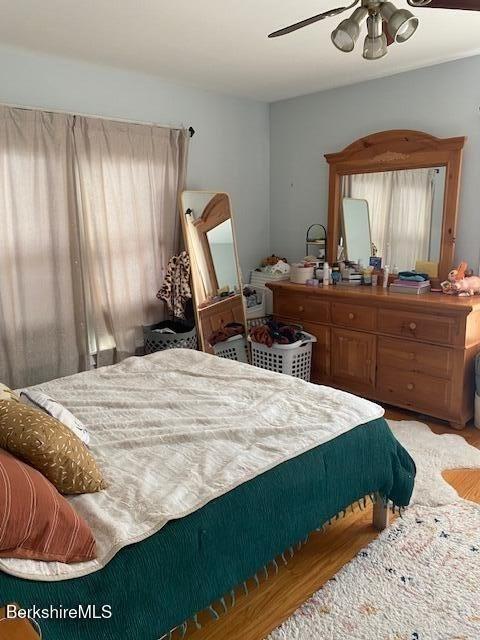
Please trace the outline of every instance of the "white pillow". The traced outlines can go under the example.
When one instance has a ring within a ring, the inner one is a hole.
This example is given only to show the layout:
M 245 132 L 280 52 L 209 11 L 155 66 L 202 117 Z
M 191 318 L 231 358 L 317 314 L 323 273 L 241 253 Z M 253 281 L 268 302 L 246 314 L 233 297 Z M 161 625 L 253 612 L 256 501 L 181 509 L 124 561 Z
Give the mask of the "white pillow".
M 23 403 L 32 405 L 55 418 L 70 429 L 77 437 L 81 439 L 84 444 L 88 445 L 90 440 L 90 436 L 88 431 L 80 420 L 73 415 L 70 411 L 57 401 L 40 391 L 33 389 L 21 390 L 20 398 Z

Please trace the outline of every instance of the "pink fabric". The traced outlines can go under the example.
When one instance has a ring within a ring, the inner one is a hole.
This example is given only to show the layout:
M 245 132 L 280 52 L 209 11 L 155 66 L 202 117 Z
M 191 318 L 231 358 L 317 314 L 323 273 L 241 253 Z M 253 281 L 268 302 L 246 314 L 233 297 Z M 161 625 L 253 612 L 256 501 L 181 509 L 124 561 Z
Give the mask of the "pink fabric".
M 94 559 L 96 555 L 96 543 L 90 528 L 48 480 L 39 472 L 0 448 L 0 557 L 28 559 L 69 563 L 81 562 Z

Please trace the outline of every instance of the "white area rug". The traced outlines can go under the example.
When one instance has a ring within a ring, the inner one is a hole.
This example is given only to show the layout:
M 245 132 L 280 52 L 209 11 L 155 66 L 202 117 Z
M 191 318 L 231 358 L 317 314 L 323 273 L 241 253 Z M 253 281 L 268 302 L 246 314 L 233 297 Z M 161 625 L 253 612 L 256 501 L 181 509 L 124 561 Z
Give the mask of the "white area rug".
M 423 423 L 411 421 L 398 421 L 388 420 L 389 425 L 395 436 L 413 458 L 417 468 L 414 492 L 412 497 L 411 504 L 434 506 L 448 504 L 458 501 L 459 497 L 455 489 L 448 484 L 442 477 L 441 472 L 448 469 L 463 468 L 480 468 L 480 450 L 468 444 L 461 435 L 452 434 L 436 435 Z
M 457 468 L 480 468 L 480 451 L 470 445 L 458 434 L 435 435 L 425 424 L 409 421 L 388 421 L 392 431 L 413 458 L 417 467 L 416 483 L 411 505 L 406 513 L 362 551 L 282 625 L 271 633 L 267 640 L 480 640 L 480 506 L 460 499 L 457 493 L 440 475 L 443 470 Z
M 441 507 L 412 507 L 376 540 L 363 550 L 290 618 L 270 635 L 267 640 L 480 640 L 480 507 L 472 503 L 462 501 Z

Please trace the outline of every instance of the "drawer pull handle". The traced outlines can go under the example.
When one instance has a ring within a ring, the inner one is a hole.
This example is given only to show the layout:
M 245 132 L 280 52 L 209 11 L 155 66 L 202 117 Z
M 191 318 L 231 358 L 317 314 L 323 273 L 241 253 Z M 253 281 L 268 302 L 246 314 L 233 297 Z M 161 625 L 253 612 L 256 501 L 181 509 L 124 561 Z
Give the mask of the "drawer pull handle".
M 407 388 L 410 392 L 411 391 L 414 389 L 414 385 L 413 383 L 409 383 L 408 385 L 407 383 Z
M 414 331 L 417 327 L 416 323 L 415 322 L 411 322 L 409 325 L 409 329 L 412 331 Z
M 353 320 L 355 318 L 355 314 L 351 312 L 348 314 L 348 318 L 351 320 Z
M 303 312 L 304 310 L 304 306 L 299 306 L 298 310 L 300 311 L 298 312 Z

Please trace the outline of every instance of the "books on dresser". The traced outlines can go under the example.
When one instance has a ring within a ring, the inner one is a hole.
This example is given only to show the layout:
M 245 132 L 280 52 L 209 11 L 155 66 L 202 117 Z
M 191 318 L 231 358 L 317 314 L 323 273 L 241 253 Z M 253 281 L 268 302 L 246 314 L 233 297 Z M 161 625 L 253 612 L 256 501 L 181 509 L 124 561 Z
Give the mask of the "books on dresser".
M 404 293 L 412 295 L 418 295 L 426 293 L 431 290 L 431 285 L 429 280 L 421 281 L 420 282 L 409 280 L 401 279 L 397 279 L 391 284 L 389 288 L 392 293 Z

